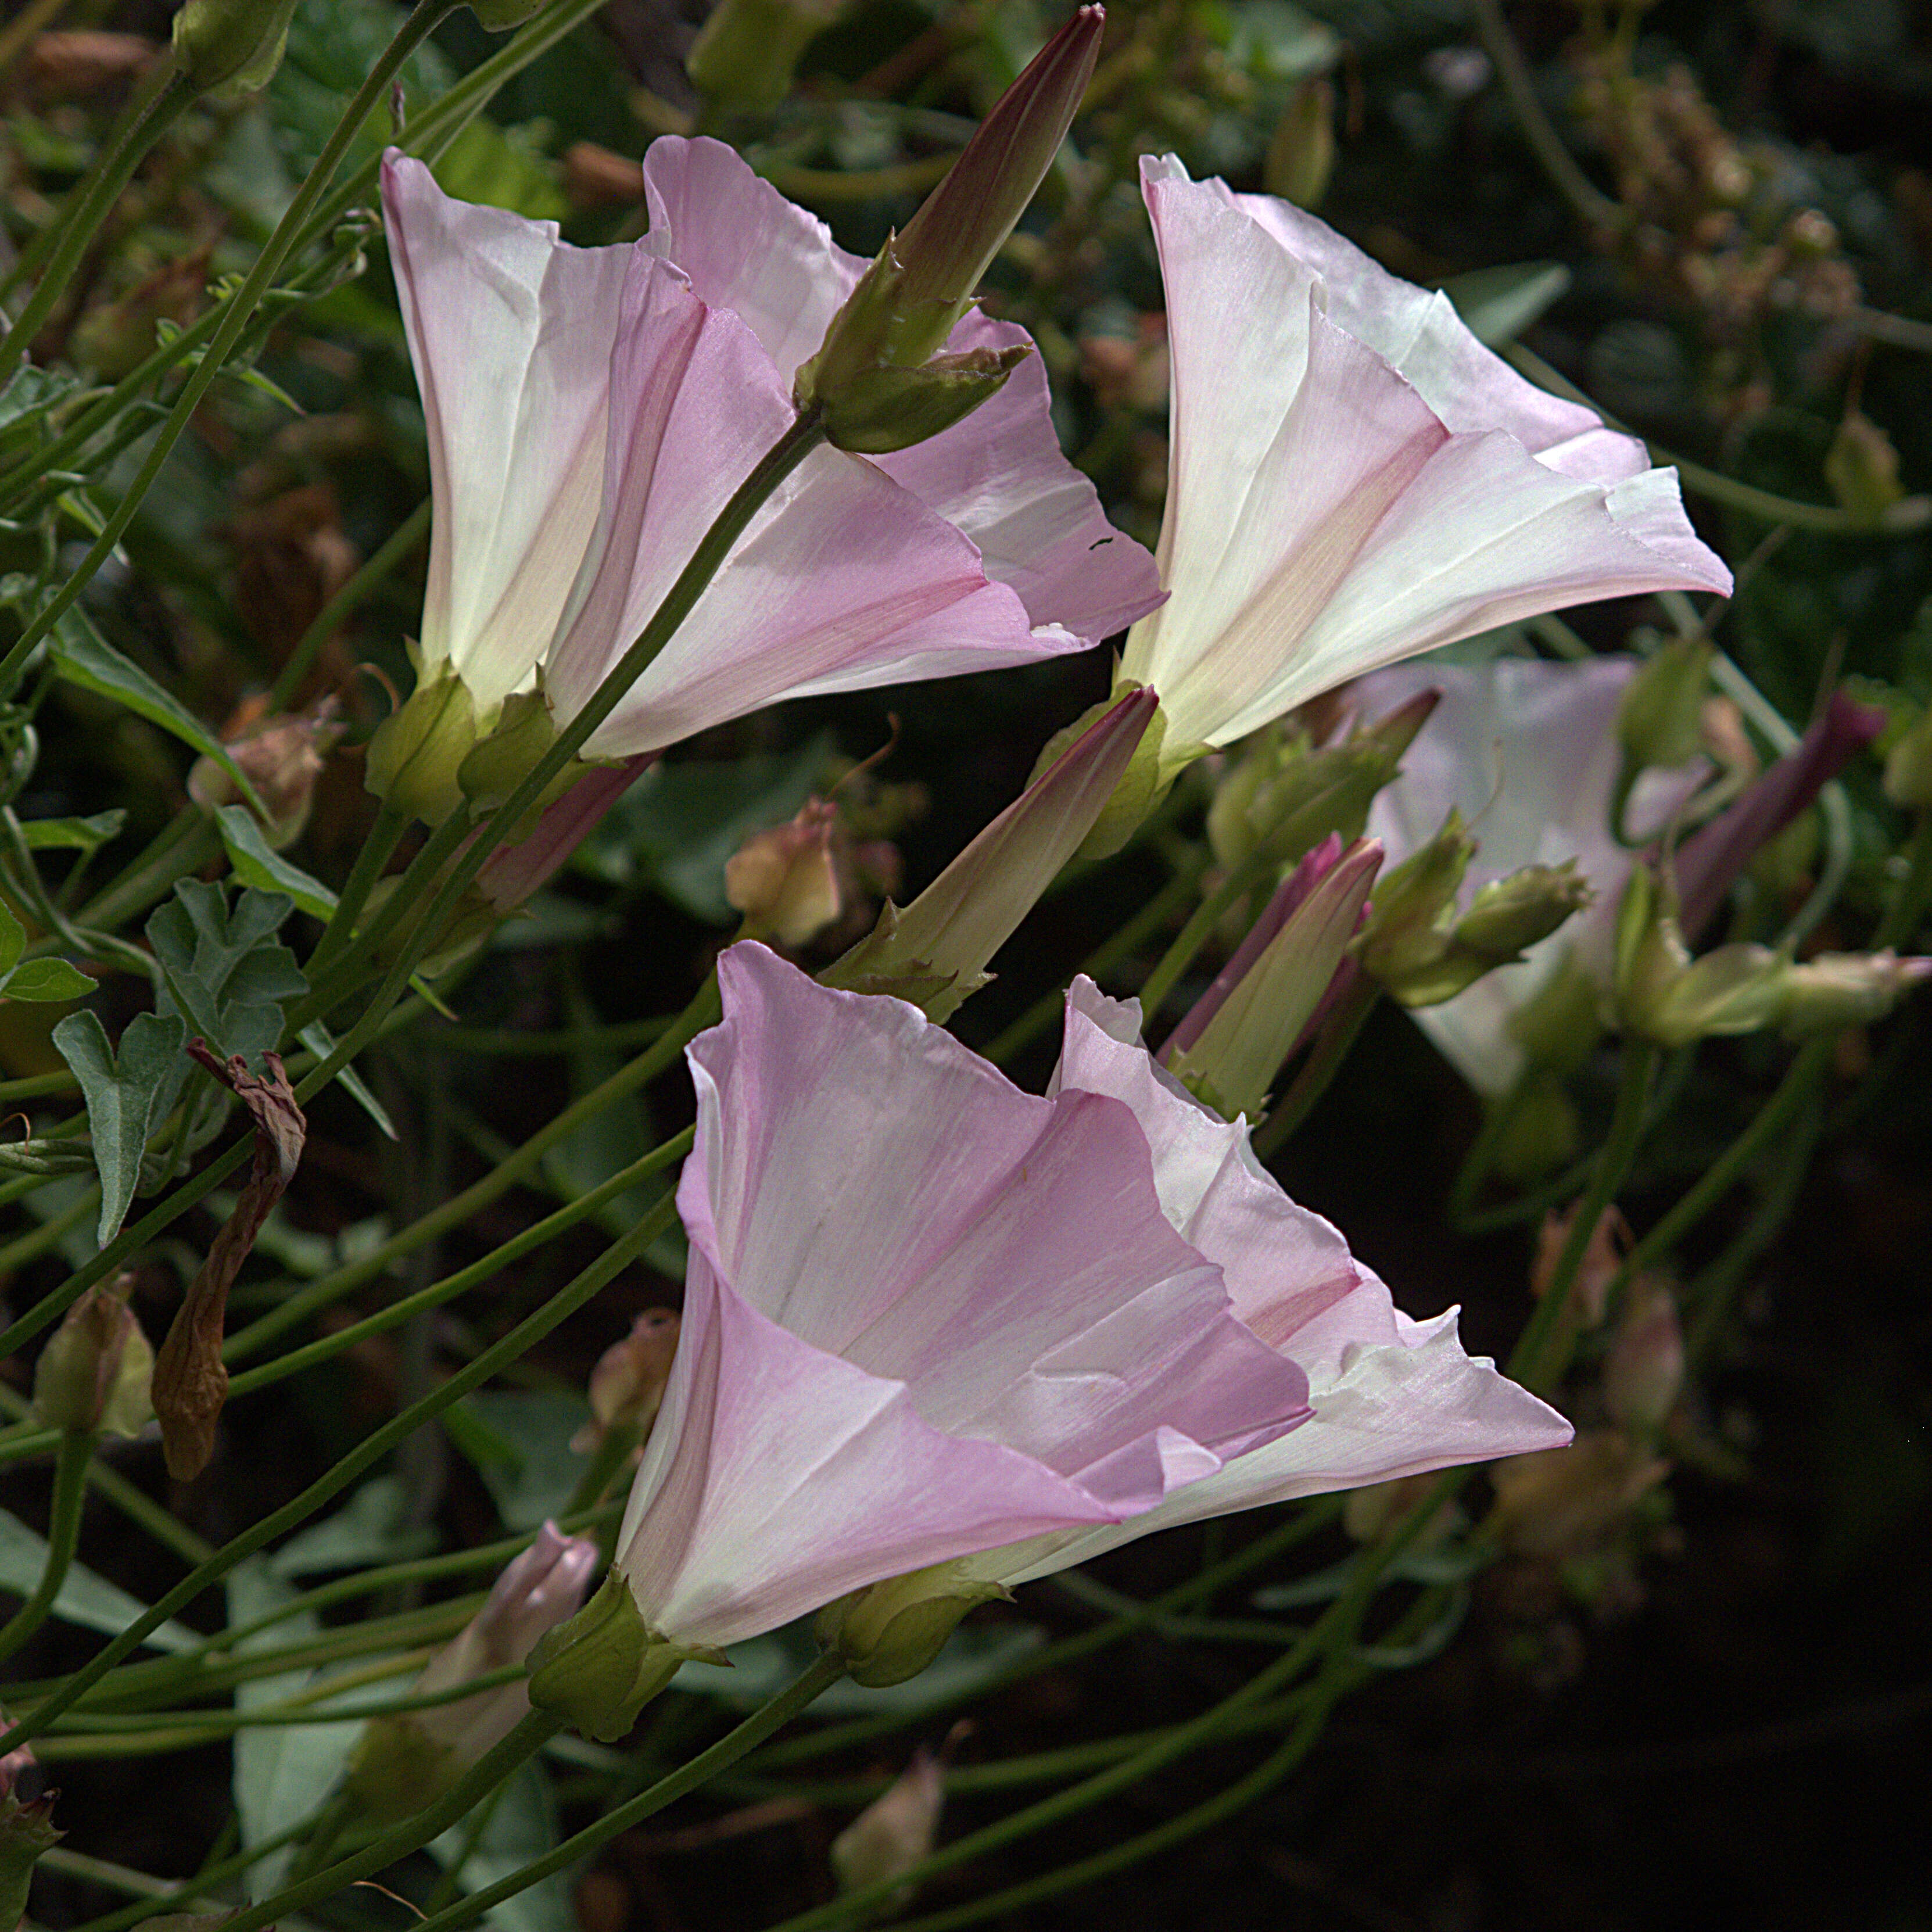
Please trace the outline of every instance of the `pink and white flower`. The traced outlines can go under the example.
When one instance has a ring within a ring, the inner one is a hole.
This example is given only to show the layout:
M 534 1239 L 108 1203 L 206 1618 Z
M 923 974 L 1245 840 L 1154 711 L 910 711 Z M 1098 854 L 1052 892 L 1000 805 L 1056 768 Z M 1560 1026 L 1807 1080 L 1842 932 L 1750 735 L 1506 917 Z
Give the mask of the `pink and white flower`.
M 619 1535 L 617 1562 L 652 1632 L 688 1649 L 731 1643 L 883 1579 L 966 1558 L 1003 1582 L 1041 1573 L 1160 1524 L 1568 1439 L 1567 1424 L 1456 1346 L 1453 1318 L 1408 1324 L 1331 1227 L 1287 1201 L 1247 1151 L 1245 1130 L 1211 1115 L 1155 1067 L 1133 1036 L 1135 1011 L 1076 987 L 1060 1077 L 1047 1098 L 1027 1095 L 904 1003 L 823 988 L 758 945 L 741 944 L 720 961 L 725 1020 L 688 1049 L 698 1095 L 698 1140 L 678 1191 L 691 1248 L 679 1355 Z
M 444 196 L 423 164 L 392 152 L 384 166 L 383 198 L 400 298 L 424 405 L 436 509 L 421 643 L 425 680 L 447 665 L 464 682 L 481 720 L 538 676 L 558 718 L 574 716 L 637 636 L 734 490 L 794 419 L 790 380 L 865 266 L 720 143 L 668 137 L 653 144 L 644 166 L 652 230 L 637 245 L 579 250 L 560 242 L 555 226 Z M 617 758 L 648 752 L 778 699 L 1013 664 L 1090 644 L 1150 609 L 1160 596 L 1151 559 L 1107 524 L 1091 488 L 1058 451 L 1038 356 L 1028 357 L 993 401 L 925 446 L 874 460 L 822 447 L 806 458 L 753 520 L 682 627 L 588 742 L 587 755 Z M 970 315 L 952 334 L 955 349 L 1024 340 L 1022 331 Z
M 1142 177 L 1166 279 L 1172 373 L 1168 502 L 1156 555 L 1170 601 L 1138 623 L 1127 641 L 1122 671 L 1160 693 L 1172 764 L 1230 742 L 1350 677 L 1486 628 L 1570 604 L 1668 588 L 1729 592 L 1730 573 L 1691 530 L 1672 471 L 1652 469 L 1642 442 L 1609 430 L 1591 410 L 1537 390 L 1476 340 L 1448 301 L 1390 274 L 1313 217 L 1270 196 L 1234 195 L 1219 179 L 1196 184 L 1170 156 L 1143 160 Z

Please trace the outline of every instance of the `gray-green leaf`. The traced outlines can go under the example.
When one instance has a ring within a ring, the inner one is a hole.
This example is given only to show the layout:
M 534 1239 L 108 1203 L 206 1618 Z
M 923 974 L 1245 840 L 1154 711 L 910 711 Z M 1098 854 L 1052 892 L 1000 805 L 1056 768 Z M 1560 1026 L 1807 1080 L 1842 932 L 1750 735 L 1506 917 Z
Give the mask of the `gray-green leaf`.
M 190 1064 L 183 1054 L 188 1030 L 178 1016 L 140 1014 L 124 1029 L 117 1056 L 98 1016 L 89 1010 L 64 1018 L 52 1031 L 52 1040 L 76 1076 L 86 1099 L 94 1157 L 103 1190 L 97 1240 L 104 1246 L 119 1231 L 140 1180 L 142 1155 L 150 1134 L 172 1106 Z
M 80 998 L 94 990 L 97 982 L 64 960 L 48 958 L 26 962 L 15 967 L 0 983 L 0 994 L 9 999 L 44 1002 L 63 1001 Z
M 128 814 L 124 809 L 115 808 L 86 818 L 69 817 L 23 820 L 18 826 L 23 843 L 29 849 L 76 849 L 86 854 L 118 835 Z
M 116 1636 L 145 1612 L 147 1606 L 77 1562 L 70 1564 L 53 1606 L 53 1615 L 64 1622 Z M 10 1513 L 0 1510 L 0 1591 L 26 1597 L 38 1586 L 49 1558 L 46 1540 Z M 151 1648 L 177 1654 L 193 1648 L 201 1641 L 194 1632 L 171 1620 L 160 1625 L 143 1640 Z
M 152 914 L 145 929 L 165 979 L 161 1009 L 174 1011 L 223 1057 L 240 1054 L 250 1058 L 278 1045 L 282 1032 L 284 1005 L 308 990 L 292 952 L 274 937 L 293 909 L 287 896 L 244 887 L 230 908 L 219 885 L 189 879 L 178 884 L 175 897 Z

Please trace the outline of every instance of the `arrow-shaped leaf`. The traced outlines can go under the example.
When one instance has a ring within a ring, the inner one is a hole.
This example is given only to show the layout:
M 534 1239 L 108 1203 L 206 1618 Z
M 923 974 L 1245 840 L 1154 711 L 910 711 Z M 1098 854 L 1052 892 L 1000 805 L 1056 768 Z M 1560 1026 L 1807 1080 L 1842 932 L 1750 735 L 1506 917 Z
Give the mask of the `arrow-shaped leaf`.
M 155 1014 L 138 1015 L 124 1030 L 117 1056 L 98 1018 L 90 1010 L 65 1017 L 52 1031 L 52 1040 L 76 1076 L 86 1099 L 94 1156 L 103 1191 L 97 1238 L 104 1246 L 117 1234 L 130 1204 L 140 1177 L 142 1156 L 150 1134 L 173 1103 L 188 1068 L 182 1052 L 188 1030 L 178 1016 Z
M 244 888 L 230 908 L 219 885 L 189 879 L 178 884 L 175 897 L 151 916 L 145 929 L 164 976 L 161 1008 L 177 1013 L 224 1058 L 238 1054 L 250 1058 L 279 1044 L 284 1004 L 308 990 L 292 952 L 274 937 L 292 910 L 292 901 L 284 894 Z

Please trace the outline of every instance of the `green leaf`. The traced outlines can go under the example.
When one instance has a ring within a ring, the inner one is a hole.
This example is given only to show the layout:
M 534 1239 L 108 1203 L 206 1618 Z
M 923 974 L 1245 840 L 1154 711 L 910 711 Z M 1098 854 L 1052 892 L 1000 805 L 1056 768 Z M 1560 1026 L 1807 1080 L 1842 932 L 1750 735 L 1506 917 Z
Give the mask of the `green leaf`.
M 326 922 L 338 904 L 337 896 L 320 881 L 269 847 L 259 820 L 245 806 L 235 803 L 221 807 L 217 815 L 218 827 L 236 876 L 248 886 L 286 894 L 302 911 Z
M 1514 340 L 1567 291 L 1572 279 L 1570 270 L 1561 263 L 1533 262 L 1497 266 L 1470 272 L 1450 279 L 1442 286 L 1466 325 L 1486 346 L 1497 349 Z
M 98 982 L 64 959 L 46 958 L 27 962 L 16 967 L 0 983 L 0 995 L 9 999 L 42 1002 L 59 1002 L 83 998 L 94 990 Z
M 351 1064 L 339 1070 L 334 1078 L 389 1140 L 398 1141 L 400 1138 L 392 1118 L 355 1070 Z M 334 1051 L 336 1042 L 327 1028 L 318 1022 L 304 1028 L 298 1036 L 304 1045 L 325 1060 Z
M 547 1518 L 562 1514 L 586 1462 L 568 1448 L 571 1438 L 590 1416 L 586 1398 L 559 1391 L 490 1391 L 473 1394 L 446 1412 L 443 1424 L 453 1444 L 475 1466 L 494 1498 L 506 1526 L 514 1530 L 535 1528 Z
M 172 1106 L 191 1065 L 183 1054 L 188 1030 L 177 1016 L 149 1013 L 136 1016 L 123 1030 L 117 1055 L 98 1016 L 86 1010 L 65 1017 L 52 1029 L 52 1041 L 74 1073 L 86 1098 L 92 1141 L 103 1191 L 96 1238 L 104 1246 L 119 1231 L 140 1179 L 142 1156 L 150 1134 Z
M 0 975 L 9 973 L 19 961 L 26 942 L 26 930 L 3 900 L 0 900 Z
M 175 897 L 152 914 L 145 929 L 166 980 L 161 1009 L 176 1012 L 222 1057 L 240 1054 L 249 1058 L 278 1045 L 283 1028 L 283 1004 L 308 990 L 292 952 L 274 937 L 293 909 L 290 897 L 244 886 L 230 908 L 219 885 L 191 879 L 178 883 Z
M 86 818 L 70 817 L 21 821 L 18 829 L 28 849 L 76 849 L 88 854 L 118 836 L 126 820 L 127 812 L 117 808 Z
M 260 805 L 259 797 L 246 775 L 214 736 L 161 686 L 103 638 L 78 604 L 70 608 L 56 624 L 47 642 L 55 670 L 66 680 L 134 711 L 220 765 L 244 797 Z
M 65 1623 L 116 1636 L 146 1612 L 148 1606 L 77 1562 L 70 1565 L 53 1606 L 52 1614 Z M 10 1513 L 0 1510 L 0 1590 L 26 1598 L 38 1586 L 49 1555 L 46 1540 Z M 171 1620 L 160 1625 L 142 1641 L 154 1649 L 178 1654 L 195 1647 L 201 1640 L 196 1633 Z
M 534 1765 L 526 1765 L 508 1780 L 470 1856 L 460 1868 L 464 1891 L 481 1890 L 546 1855 L 557 1843 L 556 1817 L 548 1783 Z M 566 1875 L 558 1872 L 501 1901 L 485 1916 L 503 1932 L 574 1932 L 578 1924 Z M 425 1848 L 447 1868 L 461 1856 L 475 1822 L 472 1819 L 452 1828 Z
M 298 1532 L 268 1557 L 268 1567 L 280 1577 L 288 1579 L 404 1559 L 425 1553 L 434 1544 L 435 1536 L 428 1525 L 405 1527 L 406 1498 L 400 1478 L 382 1475 L 362 1486 L 338 1513 Z

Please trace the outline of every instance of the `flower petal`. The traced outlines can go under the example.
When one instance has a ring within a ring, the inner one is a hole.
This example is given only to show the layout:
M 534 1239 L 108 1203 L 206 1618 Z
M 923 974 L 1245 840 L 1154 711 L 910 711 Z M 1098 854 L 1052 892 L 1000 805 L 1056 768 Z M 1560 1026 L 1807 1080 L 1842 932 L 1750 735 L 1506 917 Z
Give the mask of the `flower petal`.
M 392 264 L 425 413 L 435 510 L 421 643 L 429 664 L 452 661 L 484 708 L 526 683 L 562 610 L 593 525 L 602 480 L 611 355 L 631 248 L 578 249 L 560 242 L 556 226 L 445 196 L 423 164 L 392 152 L 383 164 L 382 191 Z

